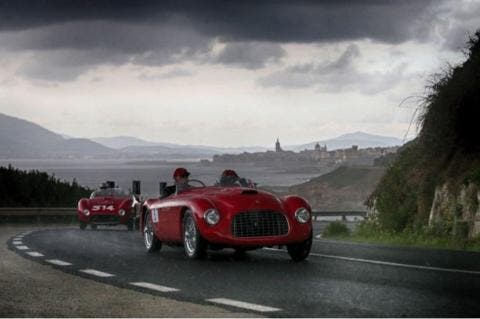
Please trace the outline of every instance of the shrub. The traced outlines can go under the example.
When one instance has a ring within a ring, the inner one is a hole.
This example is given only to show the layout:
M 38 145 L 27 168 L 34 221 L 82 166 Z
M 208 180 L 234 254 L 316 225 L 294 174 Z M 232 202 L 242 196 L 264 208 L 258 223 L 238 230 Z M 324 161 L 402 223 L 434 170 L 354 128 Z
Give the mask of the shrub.
M 343 223 L 338 221 L 335 221 L 328 224 L 322 234 L 322 237 L 346 237 L 350 235 L 350 231 L 347 226 Z

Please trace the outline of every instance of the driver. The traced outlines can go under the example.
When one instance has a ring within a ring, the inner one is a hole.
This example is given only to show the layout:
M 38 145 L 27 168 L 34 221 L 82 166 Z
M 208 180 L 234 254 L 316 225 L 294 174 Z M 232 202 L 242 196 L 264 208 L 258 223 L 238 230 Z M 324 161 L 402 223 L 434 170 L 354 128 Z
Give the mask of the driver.
M 188 183 L 189 182 L 189 178 L 190 172 L 188 172 L 185 168 L 181 167 L 175 170 L 173 176 L 175 183 L 176 188 L 176 192 L 177 194 L 187 188 L 190 187 Z
M 238 174 L 233 170 L 229 169 L 225 169 L 222 173 L 220 178 L 219 185 L 223 187 L 238 186 L 248 187 L 248 184 L 244 178 L 239 178 Z

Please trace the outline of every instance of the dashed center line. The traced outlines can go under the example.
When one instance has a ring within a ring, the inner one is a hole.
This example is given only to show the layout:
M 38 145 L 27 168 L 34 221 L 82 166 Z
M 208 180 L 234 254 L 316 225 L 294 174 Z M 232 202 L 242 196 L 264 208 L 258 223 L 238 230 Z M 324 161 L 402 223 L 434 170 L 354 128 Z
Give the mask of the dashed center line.
M 174 292 L 179 291 L 179 289 L 163 286 L 146 282 L 132 282 L 129 284 L 139 287 L 141 287 L 157 291 L 162 292 Z
M 28 246 L 24 245 L 23 245 L 16 246 L 17 249 L 22 250 L 27 250 L 30 248 Z
M 44 255 L 38 252 L 33 251 L 31 252 L 27 252 L 27 254 L 33 257 L 44 257 Z
M 262 305 L 245 302 L 230 299 L 224 298 L 214 298 L 212 299 L 207 299 L 207 301 L 219 304 L 227 305 L 245 309 L 252 310 L 260 312 L 272 312 L 281 311 L 281 309 Z
M 111 277 L 115 276 L 115 275 L 108 273 L 100 271 L 93 269 L 84 269 L 79 271 L 81 272 L 92 275 L 99 277 Z
M 72 265 L 71 263 L 56 259 L 48 259 L 50 260 L 45 260 L 48 262 L 52 264 L 54 264 L 60 266 L 68 266 Z

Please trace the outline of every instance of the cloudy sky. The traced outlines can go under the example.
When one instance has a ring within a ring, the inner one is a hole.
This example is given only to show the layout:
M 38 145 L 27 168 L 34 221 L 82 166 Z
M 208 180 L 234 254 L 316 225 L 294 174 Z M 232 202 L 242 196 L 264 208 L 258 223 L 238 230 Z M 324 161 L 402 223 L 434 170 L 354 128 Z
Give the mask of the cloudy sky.
M 461 63 L 465 58 L 461 48 L 480 25 L 480 1 L 267 1 L 158 1 L 114 0 L 56 1 L 0 0 L 0 112 L 33 121 L 59 133 L 80 137 L 130 135 L 154 141 L 225 146 L 271 145 L 278 135 L 284 144 L 298 144 L 332 137 L 349 132 L 360 131 L 403 138 L 430 78 L 448 65 Z M 415 125 L 408 134 L 415 135 Z

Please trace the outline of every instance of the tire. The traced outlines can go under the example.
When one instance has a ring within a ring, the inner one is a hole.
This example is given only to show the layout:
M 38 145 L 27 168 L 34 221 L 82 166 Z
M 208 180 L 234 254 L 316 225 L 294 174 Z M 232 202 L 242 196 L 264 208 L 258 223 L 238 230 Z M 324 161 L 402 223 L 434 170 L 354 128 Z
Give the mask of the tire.
M 307 258 L 310 252 L 311 247 L 312 243 L 312 235 L 310 235 L 310 237 L 306 240 L 302 242 L 293 244 L 287 245 L 287 249 L 290 256 L 293 261 L 302 261 Z
M 161 249 L 162 245 L 161 241 L 157 238 L 154 232 L 153 226 L 153 222 L 151 218 L 151 213 L 148 211 L 145 215 L 144 227 L 142 232 L 143 232 L 144 243 L 147 251 L 148 253 L 152 253 Z
M 235 248 L 234 255 L 233 254 L 234 259 L 238 260 L 242 260 L 247 258 L 247 250 L 243 248 Z
M 91 224 L 91 229 L 93 230 L 97 230 L 97 225 L 93 224 Z
M 81 230 L 85 230 L 87 226 L 87 224 L 85 222 L 81 221 L 79 223 L 79 227 Z
M 187 210 L 184 215 L 183 220 L 183 235 L 184 249 L 186 254 L 188 258 L 193 259 L 199 259 L 205 257 L 206 253 L 206 242 L 201 236 L 192 213 L 190 210 Z

